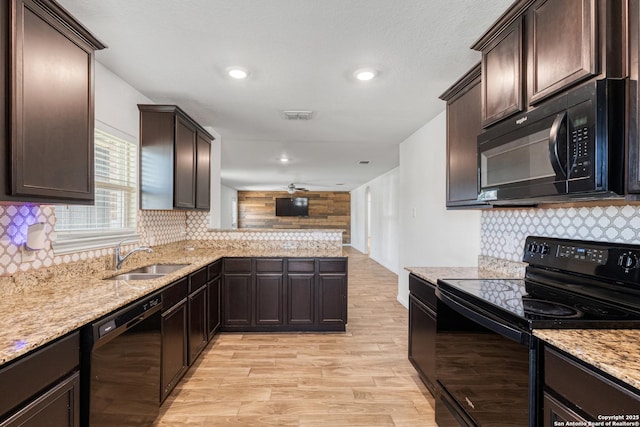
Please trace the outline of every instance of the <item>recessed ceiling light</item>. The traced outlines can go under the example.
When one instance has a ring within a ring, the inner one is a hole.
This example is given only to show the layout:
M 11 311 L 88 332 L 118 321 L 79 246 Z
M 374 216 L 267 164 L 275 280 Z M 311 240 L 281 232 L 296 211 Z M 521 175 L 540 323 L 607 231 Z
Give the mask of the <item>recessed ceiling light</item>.
M 285 163 L 289 162 L 289 158 L 283 156 L 283 157 L 280 158 L 280 162 Z
M 364 69 L 360 69 L 355 71 L 354 74 L 355 78 L 361 81 L 369 81 L 375 78 L 377 74 L 376 70 L 366 68 Z
M 239 67 L 231 67 L 227 69 L 227 71 L 229 76 L 235 79 L 244 79 L 248 76 L 248 72 L 246 69 Z

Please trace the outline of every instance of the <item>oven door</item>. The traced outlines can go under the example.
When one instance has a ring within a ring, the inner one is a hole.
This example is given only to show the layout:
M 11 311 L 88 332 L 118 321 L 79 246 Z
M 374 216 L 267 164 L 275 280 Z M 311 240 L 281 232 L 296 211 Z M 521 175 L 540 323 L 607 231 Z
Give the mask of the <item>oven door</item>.
M 436 373 L 439 396 L 436 400 L 436 421 L 441 425 L 495 426 L 499 427 L 536 425 L 536 411 L 529 408 L 536 408 L 535 395 L 535 351 L 529 349 L 532 338 L 528 333 L 510 326 L 496 317 L 438 288 L 436 348 Z
M 490 201 L 564 195 L 568 192 L 567 181 L 568 160 L 567 129 L 567 110 L 558 112 L 496 138 L 485 139 L 491 135 L 479 135 L 479 147 L 480 199 Z

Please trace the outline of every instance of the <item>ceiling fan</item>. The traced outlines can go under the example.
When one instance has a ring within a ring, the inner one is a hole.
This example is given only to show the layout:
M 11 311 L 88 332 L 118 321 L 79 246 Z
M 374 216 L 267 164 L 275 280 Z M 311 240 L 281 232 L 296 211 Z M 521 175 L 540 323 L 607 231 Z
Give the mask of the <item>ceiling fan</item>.
M 287 192 L 291 195 L 298 191 L 304 191 L 302 192 L 310 191 L 306 188 L 302 187 L 296 187 L 296 185 L 294 183 L 290 183 L 287 187 Z

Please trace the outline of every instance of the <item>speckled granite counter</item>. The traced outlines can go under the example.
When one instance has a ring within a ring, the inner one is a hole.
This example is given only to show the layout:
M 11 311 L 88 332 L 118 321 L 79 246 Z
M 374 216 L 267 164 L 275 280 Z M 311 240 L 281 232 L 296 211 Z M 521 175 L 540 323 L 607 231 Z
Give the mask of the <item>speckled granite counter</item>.
M 4 292 L 0 301 L 0 365 L 12 360 L 132 302 L 165 286 L 182 277 L 223 257 L 324 257 L 345 256 L 341 251 L 317 249 L 301 250 L 248 249 L 224 250 L 204 249 L 186 250 L 183 244 L 175 250 L 160 250 L 148 256 L 132 257 L 118 273 L 123 273 L 138 267 L 155 263 L 168 263 L 189 264 L 184 268 L 157 279 L 132 281 L 104 279 L 117 273 L 112 270 L 95 271 L 82 275 L 74 274 L 69 278 L 43 270 L 14 276 L 11 285 L 19 289 Z
M 640 330 L 554 330 L 541 329 L 533 331 L 535 336 L 564 351 L 586 362 L 640 390 L 640 362 L 637 357 L 640 352 Z
M 489 278 L 510 278 L 514 276 L 509 276 L 490 270 L 473 267 L 405 267 L 406 270 L 427 281 L 436 284 L 438 279 L 466 279 Z

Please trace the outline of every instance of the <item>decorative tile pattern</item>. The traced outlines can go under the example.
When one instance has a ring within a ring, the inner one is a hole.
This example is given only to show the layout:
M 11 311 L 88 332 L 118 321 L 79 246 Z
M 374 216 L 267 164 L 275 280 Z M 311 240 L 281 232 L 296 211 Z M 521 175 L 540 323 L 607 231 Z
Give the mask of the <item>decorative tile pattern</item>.
M 209 222 L 209 212 L 197 211 L 187 211 L 186 221 L 187 233 L 190 239 L 197 240 L 207 239 L 208 234 Z
M 481 254 L 488 256 L 514 261 L 521 261 L 525 239 L 529 235 L 535 235 L 562 238 L 635 244 L 640 244 L 640 206 L 623 205 L 625 206 L 607 206 L 536 209 L 531 208 L 523 209 L 505 209 L 487 210 L 482 212 L 481 229 Z
M 187 211 L 142 210 L 138 210 L 138 232 L 141 236 L 141 243 L 147 245 L 154 246 L 176 242 L 187 239 Z

